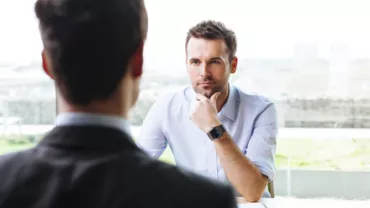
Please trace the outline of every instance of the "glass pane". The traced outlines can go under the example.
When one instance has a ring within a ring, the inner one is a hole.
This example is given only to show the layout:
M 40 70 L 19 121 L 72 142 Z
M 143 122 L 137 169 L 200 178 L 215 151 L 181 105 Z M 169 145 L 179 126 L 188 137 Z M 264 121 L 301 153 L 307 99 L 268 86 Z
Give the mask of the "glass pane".
M 32 147 L 40 140 L 45 133 L 53 127 L 55 115 L 55 90 L 53 82 L 44 74 L 41 65 L 41 51 L 42 47 L 37 24 L 34 12 L 34 1 L 10 1 L 0 3 L 0 24 L 2 28 L 0 37 L 0 133 L 0 154 L 7 153 Z M 23 6 L 19 6 L 20 2 Z

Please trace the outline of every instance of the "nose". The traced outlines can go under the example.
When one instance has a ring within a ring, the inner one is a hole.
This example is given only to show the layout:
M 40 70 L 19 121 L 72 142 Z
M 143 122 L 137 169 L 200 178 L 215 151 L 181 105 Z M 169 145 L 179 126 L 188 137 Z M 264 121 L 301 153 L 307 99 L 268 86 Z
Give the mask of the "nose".
M 200 75 L 202 78 L 206 78 L 210 77 L 210 73 L 209 72 L 207 69 L 207 64 L 201 64 L 200 67 Z

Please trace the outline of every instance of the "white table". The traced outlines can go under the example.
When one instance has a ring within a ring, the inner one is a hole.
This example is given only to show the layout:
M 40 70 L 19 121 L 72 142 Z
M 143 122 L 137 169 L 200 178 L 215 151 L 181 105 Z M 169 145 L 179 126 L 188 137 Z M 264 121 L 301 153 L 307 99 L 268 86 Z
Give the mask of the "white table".
M 277 200 L 275 199 L 270 199 L 264 198 L 259 201 L 260 202 L 254 203 L 246 202 L 243 198 L 237 197 L 238 204 L 238 208 L 270 208 L 266 205 L 269 205 L 273 207 L 275 207 L 275 205 L 273 205 L 277 203 Z
M 364 201 L 356 200 L 351 200 L 331 199 L 325 198 L 327 199 L 307 199 L 285 198 L 279 198 L 269 199 L 262 199 L 257 203 L 249 203 L 239 200 L 238 208 L 323 208 L 329 208 L 333 207 L 338 208 L 370 208 L 370 200 L 362 200 Z

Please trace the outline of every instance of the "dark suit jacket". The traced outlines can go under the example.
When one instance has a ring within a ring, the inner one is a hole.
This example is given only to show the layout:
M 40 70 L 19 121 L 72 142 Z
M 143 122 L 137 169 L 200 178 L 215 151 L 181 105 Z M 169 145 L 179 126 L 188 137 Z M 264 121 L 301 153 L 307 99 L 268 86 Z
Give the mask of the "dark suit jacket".
M 96 126 L 66 126 L 54 128 L 36 147 L 25 151 L 0 156 L 0 208 L 21 208 L 25 207 L 46 208 L 84 208 L 143 207 L 152 207 L 169 208 L 180 207 L 223 208 L 236 207 L 235 199 L 231 188 L 208 180 L 204 178 L 150 158 L 136 146 L 128 135 L 116 129 Z

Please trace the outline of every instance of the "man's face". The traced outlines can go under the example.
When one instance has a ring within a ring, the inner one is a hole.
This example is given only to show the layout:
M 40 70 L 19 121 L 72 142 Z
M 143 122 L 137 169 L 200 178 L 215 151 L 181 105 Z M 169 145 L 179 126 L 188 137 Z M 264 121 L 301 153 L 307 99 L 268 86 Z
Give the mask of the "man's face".
M 204 95 L 209 98 L 215 93 L 223 91 L 227 85 L 230 74 L 235 72 L 235 67 L 232 67 L 229 58 L 228 50 L 224 41 L 218 39 L 214 40 L 210 40 L 199 38 L 195 38 L 191 37 L 189 41 L 187 47 L 187 72 L 191 82 L 193 88 L 196 93 L 200 93 Z

